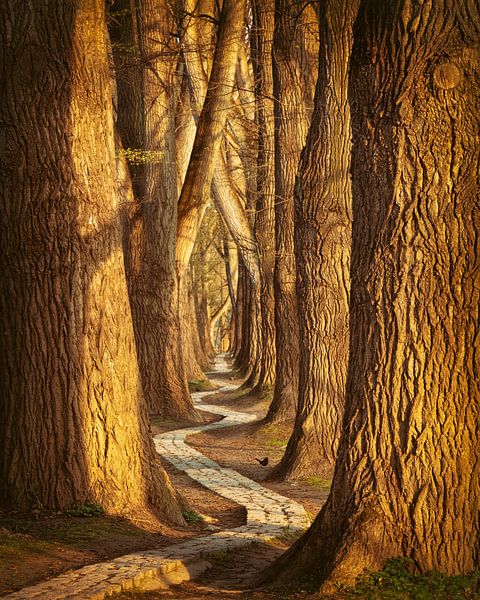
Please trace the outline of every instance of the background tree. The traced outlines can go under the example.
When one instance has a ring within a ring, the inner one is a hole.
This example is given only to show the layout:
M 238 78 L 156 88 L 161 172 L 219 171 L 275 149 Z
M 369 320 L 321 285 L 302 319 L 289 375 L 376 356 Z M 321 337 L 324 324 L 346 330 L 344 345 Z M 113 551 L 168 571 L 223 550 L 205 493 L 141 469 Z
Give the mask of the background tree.
M 173 35 L 173 23 L 168 4 L 163 0 L 139 0 L 135 2 L 119 0 L 113 4 L 110 26 L 117 79 L 118 101 L 118 126 L 129 163 L 134 193 L 130 203 L 125 204 L 125 262 L 142 384 L 150 413 L 176 418 L 198 420 L 199 416 L 193 407 L 188 389 L 181 344 L 179 308 L 175 291 L 175 257 L 177 206 L 178 201 L 175 142 L 175 72 L 178 54 Z
M 352 29 L 358 2 L 328 1 L 320 10 L 320 49 L 315 109 L 299 171 L 295 200 L 295 251 L 297 263 L 297 284 L 300 336 L 300 362 L 298 407 L 294 430 L 275 476 L 291 478 L 315 474 L 330 478 L 335 461 L 343 410 L 348 353 L 348 307 L 351 236 L 351 187 L 349 175 L 351 145 L 350 138 L 350 110 L 347 97 L 348 65 L 352 41 Z
M 276 244 L 274 280 L 276 347 L 276 375 L 273 399 L 266 417 L 267 422 L 284 421 L 295 417 L 298 393 L 299 347 L 296 290 L 296 269 L 294 249 L 294 187 L 301 153 L 307 135 L 313 103 L 318 57 L 318 31 L 317 18 L 313 6 L 304 2 L 294 3 L 290 0 L 275 0 L 275 29 L 273 45 L 273 67 L 275 106 L 275 236 Z
M 256 197 L 254 230 L 260 259 L 260 312 L 256 315 L 260 326 L 260 345 L 258 359 L 245 385 L 255 385 L 258 391 L 271 388 L 275 380 L 275 320 L 274 316 L 275 304 L 273 282 L 275 258 L 275 219 L 274 204 L 275 200 L 274 179 L 274 114 L 273 91 L 272 50 L 274 23 L 274 0 L 251 0 L 252 20 L 252 29 L 250 37 L 255 92 L 256 122 L 258 130 L 258 148 L 256 171 Z
M 0 299 L 1 340 L 0 345 L 2 396 L 0 404 L 0 505 L 7 510 L 27 509 L 33 506 L 63 510 L 88 500 L 100 503 L 108 512 L 125 513 L 139 508 L 154 507 L 166 518 L 182 523 L 178 501 L 157 458 L 150 437 L 138 371 L 122 253 L 116 185 L 112 107 L 104 2 L 97 0 L 63 2 L 30 0 L 20 4 L 9 0 L 0 16 L 2 74 L 8 74 L 1 91 L 0 118 L 8 138 L 1 169 L 3 208 L 0 214 L 2 249 L 0 264 L 4 279 Z
M 190 259 L 198 229 L 210 195 L 210 188 L 217 159 L 235 80 L 235 71 L 239 47 L 242 42 L 243 18 L 237 18 L 245 13 L 245 0 L 224 0 L 219 25 L 216 49 L 203 107 L 199 117 L 196 135 L 192 150 L 179 201 L 179 212 L 177 228 L 177 241 L 176 256 L 177 266 L 180 276 L 184 273 Z
M 350 353 L 344 426 L 330 497 L 311 528 L 273 568 L 290 574 L 315 571 L 326 589 L 333 588 L 332 582 L 351 582 L 364 569 L 378 569 L 391 556 L 409 556 L 419 571 L 437 570 L 448 574 L 465 573 L 478 569 L 479 544 L 480 474 L 476 467 L 480 458 L 480 396 L 476 350 L 479 334 L 479 289 L 475 279 L 480 267 L 478 185 L 480 150 L 471 133 L 478 130 L 480 13 L 476 1 L 437 2 L 431 5 L 414 4 L 400 0 L 387 6 L 382 1 L 362 1 L 354 32 L 349 95 L 352 105 L 353 153 L 353 226 Z M 341 4 L 333 3 L 341 16 Z

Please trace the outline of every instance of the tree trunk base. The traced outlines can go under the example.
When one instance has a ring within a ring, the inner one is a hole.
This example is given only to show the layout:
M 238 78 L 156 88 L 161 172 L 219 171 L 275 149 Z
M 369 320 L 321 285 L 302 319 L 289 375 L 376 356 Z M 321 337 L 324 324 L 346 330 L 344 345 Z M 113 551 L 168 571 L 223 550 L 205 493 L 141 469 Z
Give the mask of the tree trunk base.
M 370 509 L 355 515 L 354 520 L 347 517 L 340 520 L 342 510 L 335 511 L 328 500 L 311 528 L 284 554 L 262 572 L 255 583 L 259 586 L 278 587 L 296 580 L 300 581 L 307 576 L 314 579 L 320 593 L 333 596 L 338 593 L 339 585 L 353 585 L 364 572 L 380 570 L 390 558 L 402 556 L 401 542 L 402 538 L 393 523 L 386 523 L 378 509 L 370 501 Z

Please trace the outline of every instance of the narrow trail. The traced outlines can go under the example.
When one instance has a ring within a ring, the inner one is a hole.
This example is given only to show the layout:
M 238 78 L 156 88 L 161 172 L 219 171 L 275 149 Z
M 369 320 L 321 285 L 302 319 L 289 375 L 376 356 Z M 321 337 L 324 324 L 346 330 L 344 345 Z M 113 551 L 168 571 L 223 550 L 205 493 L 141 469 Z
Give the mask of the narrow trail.
M 218 494 L 245 507 L 247 512 L 247 522 L 244 526 L 228 530 L 224 530 L 159 549 L 125 555 L 109 561 L 87 566 L 13 593 L 3 597 L 13 600 L 99 600 L 133 588 L 144 589 L 162 588 L 194 578 L 209 566 L 208 556 L 218 552 L 231 550 L 256 542 L 264 542 L 283 535 L 303 530 L 309 526 L 309 520 L 303 507 L 298 503 L 266 488 L 231 469 L 222 467 L 187 444 L 186 439 L 190 435 L 211 430 L 229 427 L 256 420 L 256 415 L 238 412 L 226 407 L 203 403 L 201 398 L 234 390 L 237 386 L 228 383 L 215 391 L 197 392 L 192 394 L 194 404 L 200 409 L 225 417 L 219 422 L 166 432 L 155 436 L 154 441 L 158 453 L 180 470 L 184 471 L 189 477 Z M 216 358 L 215 371 L 228 376 L 229 368 L 224 356 Z

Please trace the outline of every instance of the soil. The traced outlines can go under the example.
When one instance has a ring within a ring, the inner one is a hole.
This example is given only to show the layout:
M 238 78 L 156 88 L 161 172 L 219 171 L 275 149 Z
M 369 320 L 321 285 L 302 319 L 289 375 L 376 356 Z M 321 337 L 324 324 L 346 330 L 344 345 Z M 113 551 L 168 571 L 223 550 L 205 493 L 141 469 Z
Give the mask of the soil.
M 0 513 L 0 594 L 5 594 L 87 564 L 103 561 L 132 552 L 167 546 L 189 538 L 209 534 L 214 528 L 229 529 L 243 525 L 246 521 L 245 508 L 225 499 L 196 483 L 168 463 L 163 462 L 175 488 L 186 498 L 192 510 L 204 517 L 201 521 L 176 528 L 168 527 L 151 514 L 138 514 L 123 518 L 108 516 L 81 517 L 58 513 L 50 514 L 38 512 L 34 514 Z M 309 485 L 305 482 L 279 483 L 265 481 L 273 465 L 280 460 L 293 424 L 278 426 L 264 426 L 254 423 L 190 436 L 188 441 L 203 453 L 223 465 L 230 467 L 276 491 L 300 501 L 313 519 L 328 495 L 328 481 L 323 485 Z M 192 582 L 165 591 L 123 595 L 119 598 L 149 600 L 156 598 L 226 598 L 233 596 L 245 599 L 266 600 L 272 596 L 265 592 L 242 592 L 258 571 L 272 561 L 287 548 L 291 539 L 271 545 L 254 546 L 231 555 L 227 553 L 219 553 L 213 568 L 198 582 Z M 231 405 L 241 410 L 263 416 L 269 404 L 270 398 L 250 395 L 240 390 L 203 398 L 206 403 Z M 153 434 L 188 426 L 188 423 L 169 422 L 153 419 L 151 425 Z M 205 422 L 218 421 L 221 417 L 202 411 Z M 254 458 L 269 458 L 268 467 L 262 467 Z M 223 383 L 215 373 L 210 380 L 218 385 Z M 274 597 L 278 600 L 282 597 L 276 591 Z
M 172 587 L 168 589 L 149 592 L 127 592 L 115 597 L 115 600 L 223 600 L 229 599 L 248 600 L 303 600 L 307 598 L 320 600 L 321 596 L 312 594 L 310 590 L 282 590 L 268 591 L 251 589 L 256 574 L 274 560 L 287 549 L 289 544 L 279 541 L 272 544 L 261 544 L 230 553 L 222 553 L 211 561 L 213 566 L 197 580 Z

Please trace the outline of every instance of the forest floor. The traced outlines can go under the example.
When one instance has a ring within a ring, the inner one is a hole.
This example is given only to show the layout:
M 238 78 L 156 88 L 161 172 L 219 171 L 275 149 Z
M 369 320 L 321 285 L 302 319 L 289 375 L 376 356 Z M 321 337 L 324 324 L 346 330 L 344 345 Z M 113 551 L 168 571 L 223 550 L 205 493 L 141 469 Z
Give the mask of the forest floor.
M 171 545 L 190 538 L 209 534 L 214 530 L 240 527 L 246 523 L 246 512 L 243 507 L 214 493 L 197 483 L 165 461 L 164 465 L 175 487 L 188 501 L 192 510 L 185 515 L 189 522 L 186 527 L 168 527 L 151 514 L 137 514 L 122 518 L 98 514 L 96 507 L 82 506 L 70 513 L 47 513 L 39 510 L 27 515 L 13 512 L 0 514 L 0 595 L 23 588 L 81 566 L 103 561 L 132 552 Z M 312 519 L 325 500 L 329 483 L 314 480 L 296 484 L 274 484 L 263 481 L 272 467 L 280 458 L 289 436 L 292 425 L 259 427 L 255 423 L 192 436 L 188 441 L 202 452 L 223 465 L 228 466 L 274 490 L 303 504 Z M 283 540 L 275 544 L 247 550 L 240 569 L 237 561 L 220 553 L 209 577 L 221 575 L 220 581 L 229 581 L 228 587 L 244 585 L 252 572 L 266 565 L 287 548 L 291 540 Z M 237 391 L 207 396 L 208 403 L 233 405 L 240 410 L 262 416 L 268 407 L 269 399 Z M 154 434 L 186 426 L 186 423 L 160 421 L 154 418 L 151 425 Z M 269 456 L 269 467 L 262 467 L 254 458 Z M 203 412 L 205 422 L 217 421 L 219 417 Z M 221 382 L 212 374 L 212 383 L 218 386 Z
M 218 529 L 229 530 L 246 524 L 246 511 L 242 506 L 220 496 L 197 483 L 165 461 L 164 465 L 174 485 L 188 501 L 191 509 L 185 515 L 189 522 L 185 527 L 171 528 L 160 522 L 152 514 L 132 515 L 127 518 L 118 518 L 95 513 L 95 507 L 79 507 L 75 514 L 47 514 L 41 511 L 28 516 L 17 513 L 0 513 L 0 595 L 22 588 L 85 565 L 104 561 L 133 552 L 168 546 L 196 537 L 208 535 Z M 221 465 L 232 469 L 270 489 L 303 505 L 312 520 L 328 496 L 330 481 L 313 477 L 303 481 L 278 483 L 268 481 L 268 476 L 283 454 L 293 423 L 282 425 L 264 425 L 259 421 L 223 429 L 212 430 L 190 436 L 187 443 Z M 212 567 L 195 580 L 163 590 L 123 593 L 114 597 L 118 600 L 226 600 L 230 598 L 241 600 L 297 600 L 322 598 L 310 582 L 297 583 L 290 589 L 258 590 L 253 587 L 257 574 L 288 548 L 295 538 L 286 532 L 284 537 L 267 543 L 258 543 L 232 551 L 221 551 L 208 558 Z M 416 579 L 399 563 L 368 579 L 353 590 L 339 590 L 335 600 L 480 600 L 480 573 L 463 579 L 445 578 L 437 574 Z M 240 389 L 229 392 L 215 392 L 203 398 L 209 404 L 216 404 L 255 414 L 260 418 L 266 413 L 271 397 L 254 395 Z M 151 427 L 154 434 L 185 427 L 186 423 L 175 423 L 152 419 Z M 202 413 L 206 422 L 213 422 L 220 418 L 209 413 Z M 269 457 L 268 466 L 263 467 L 254 459 Z M 211 378 L 214 384 L 226 383 L 213 374 Z

